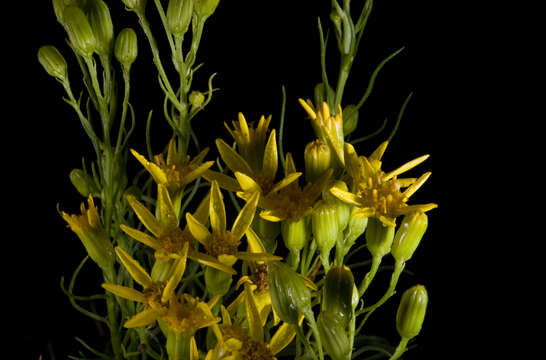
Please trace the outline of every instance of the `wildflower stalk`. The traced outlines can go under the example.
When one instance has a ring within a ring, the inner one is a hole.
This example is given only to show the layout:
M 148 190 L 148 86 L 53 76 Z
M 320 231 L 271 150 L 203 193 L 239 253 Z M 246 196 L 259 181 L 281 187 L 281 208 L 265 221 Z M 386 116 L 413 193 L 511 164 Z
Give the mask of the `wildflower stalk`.
M 359 297 L 362 297 L 370 284 L 373 280 L 377 272 L 382 260 L 382 256 L 373 256 L 372 258 L 372 262 L 370 270 L 366 274 L 359 287 Z
M 408 338 L 402 338 L 399 343 L 397 347 L 394 352 L 389 359 L 390 360 L 395 360 L 399 359 L 402 355 L 407 349 L 407 344 L 409 340 Z

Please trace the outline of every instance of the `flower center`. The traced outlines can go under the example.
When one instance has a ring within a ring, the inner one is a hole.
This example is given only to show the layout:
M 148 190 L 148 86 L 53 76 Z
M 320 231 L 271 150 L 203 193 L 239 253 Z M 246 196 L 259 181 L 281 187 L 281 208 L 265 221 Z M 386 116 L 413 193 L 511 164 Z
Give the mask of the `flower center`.
M 226 231 L 220 234 L 213 234 L 205 247 L 206 250 L 209 255 L 216 257 L 220 255 L 234 255 L 237 251 L 240 244 L 240 240 L 237 240 L 230 231 Z
M 359 187 L 360 196 L 363 200 L 363 204 L 367 207 L 375 209 L 376 212 L 382 215 L 387 215 L 391 214 L 402 206 L 406 200 L 405 197 L 400 190 L 400 184 L 395 176 L 386 182 L 381 179 L 384 174 L 381 171 L 367 178 L 366 183 L 360 184 Z
M 151 286 L 143 290 L 143 292 L 146 297 L 148 302 L 147 305 L 151 308 L 156 309 L 160 308 L 164 305 L 161 300 L 164 288 L 165 288 L 165 282 L 154 282 Z
M 254 269 L 253 276 L 253 280 L 252 278 L 253 283 L 257 286 L 257 291 L 269 290 L 268 289 L 268 278 L 267 265 L 265 264 L 256 264 L 255 271 Z
M 159 257 L 167 257 L 171 254 L 179 254 L 183 251 L 183 246 L 186 242 L 190 240 L 187 236 L 182 230 L 178 228 L 174 228 L 166 231 L 159 236 L 158 240 L 160 244 L 161 248 L 159 252 Z

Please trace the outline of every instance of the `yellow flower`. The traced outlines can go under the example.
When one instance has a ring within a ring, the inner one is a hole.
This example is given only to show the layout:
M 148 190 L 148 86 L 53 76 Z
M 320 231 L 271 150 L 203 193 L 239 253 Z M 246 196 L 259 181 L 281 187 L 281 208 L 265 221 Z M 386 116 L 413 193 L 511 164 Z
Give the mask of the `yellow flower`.
M 103 227 L 99 216 L 98 209 L 95 205 L 91 194 L 88 198 L 88 209 L 85 208 L 85 204 L 81 202 L 81 215 L 72 215 L 62 212 L 62 218 L 66 221 L 73 232 L 75 232 L 83 244 L 88 254 L 94 262 L 98 264 L 103 269 L 109 269 L 113 266 L 115 259 L 114 250 L 109 237 Z
M 241 156 L 246 160 L 250 167 L 255 172 L 261 171 L 264 152 L 264 148 L 266 141 L 266 136 L 271 119 L 271 115 L 266 118 L 262 115 L 256 127 L 252 127 L 253 123 L 249 125 L 241 112 L 238 115 L 239 122 L 232 121 L 233 129 L 230 129 L 227 123 L 223 123 L 237 144 L 237 148 Z
M 146 233 L 122 224 L 120 226 L 123 231 L 136 240 L 154 249 L 156 259 L 161 260 L 176 259 L 182 256 L 182 252 L 186 243 L 192 242 L 194 239 L 187 227 L 183 230 L 179 228 L 178 220 L 166 186 L 158 185 L 157 218 L 141 203 L 134 196 L 128 195 L 127 200 L 137 216 L 152 235 Z M 199 252 L 195 250 L 190 246 L 188 252 L 187 257 L 204 265 L 212 267 L 233 274 L 237 273 L 232 268 L 221 263 L 213 257 Z M 198 219 L 206 218 L 208 210 L 208 198 L 205 198 L 196 211 L 195 216 Z
M 213 307 L 204 302 L 202 302 L 188 294 L 181 294 L 180 298 L 171 297 L 167 308 L 161 315 L 161 320 L 163 320 L 169 329 L 175 333 L 180 334 L 192 335 L 198 330 L 202 328 L 208 327 L 219 322 L 220 318 L 214 316 L 209 308 Z
M 357 155 L 353 147 L 349 144 L 345 144 L 345 152 L 347 159 L 347 171 L 352 181 L 352 193 L 338 188 L 331 188 L 330 192 L 335 196 L 346 203 L 357 207 L 356 215 L 363 217 L 374 217 L 378 219 L 386 226 L 395 226 L 395 217 L 416 211 L 424 212 L 438 207 L 435 203 L 426 204 L 408 205 L 407 201 L 426 181 L 432 173 L 428 172 L 418 178 L 398 179 L 397 176 L 411 169 L 426 160 L 430 155 L 425 155 L 408 162 L 394 170 L 386 173 L 381 168 L 381 158 L 388 144 L 384 142 L 368 157 Z M 403 192 L 401 188 L 406 188 Z
M 252 291 L 249 284 L 245 284 L 244 299 L 246 314 L 245 318 L 248 324 L 239 323 L 233 323 L 228 311 L 221 305 L 222 321 L 222 326 L 216 324 L 212 325 L 212 329 L 217 339 L 217 343 L 215 347 L 208 352 L 205 360 L 237 360 L 242 359 L 265 360 L 272 360 L 276 359 L 275 355 L 277 354 L 292 342 L 296 334 L 294 328 L 289 323 L 282 323 L 271 338 L 267 344 L 264 340 L 264 329 L 257 304 L 257 300 Z M 299 321 L 303 321 L 303 316 L 300 316 Z
M 175 139 L 172 139 L 169 143 L 168 148 L 167 159 L 166 162 L 162 154 L 156 155 L 153 162 L 148 161 L 145 157 L 141 155 L 133 149 L 130 150 L 137 159 L 146 169 L 150 173 L 157 184 L 165 185 L 169 191 L 173 194 L 183 189 L 188 184 L 203 174 L 204 171 L 211 167 L 214 162 L 212 161 L 203 162 L 204 158 L 209 150 L 207 147 L 191 160 L 188 154 L 185 159 L 177 152 Z
M 332 169 L 328 169 L 325 173 L 320 176 L 315 182 L 306 184 L 302 189 L 297 182 L 292 182 L 286 186 L 271 192 L 261 200 L 259 206 L 264 209 L 260 214 L 263 219 L 274 222 L 285 220 L 292 222 L 299 220 L 310 214 L 317 199 L 327 184 L 332 174 Z M 238 173 L 235 173 L 244 191 L 237 194 L 243 198 L 248 198 L 254 191 L 252 182 L 247 178 Z M 286 161 L 286 178 L 289 178 L 292 174 L 296 173 L 295 165 L 291 154 L 287 152 Z
M 336 115 L 332 115 L 328 104 L 324 102 L 315 108 L 310 100 L 305 101 L 302 99 L 298 99 L 300 103 L 309 115 L 311 120 L 312 126 L 318 138 L 323 142 L 329 145 L 335 155 L 335 157 L 341 167 L 343 167 L 345 163 L 344 156 L 344 144 L 343 121 L 341 106 L 338 105 L 338 112 Z
M 210 223 L 212 228 L 212 233 L 203 225 L 204 221 L 200 221 L 190 214 L 186 214 L 186 218 L 189 230 L 196 240 L 203 245 L 208 254 L 227 266 L 231 266 L 235 263 L 237 259 L 252 261 L 280 260 L 281 258 L 264 252 L 262 253 L 242 252 L 238 250 L 242 238 L 249 228 L 254 217 L 259 197 L 259 193 L 255 193 L 248 201 L 242 209 L 235 220 L 231 230 L 227 231 L 225 206 L 218 182 L 213 181 L 211 186 L 209 212 Z M 252 240 L 247 235 L 247 239 Z
M 164 313 L 169 300 L 174 296 L 174 290 L 182 278 L 185 268 L 189 244 L 185 243 L 180 257 L 176 259 L 172 265 L 166 281 L 153 281 L 151 277 L 141 265 L 119 246 L 115 250 L 120 260 L 134 280 L 142 286 L 143 290 L 139 291 L 129 287 L 111 283 L 103 283 L 102 287 L 108 291 L 120 297 L 145 304 L 145 309 L 126 322 L 124 326 L 128 328 L 143 326 L 142 323 L 148 324 L 149 319 Z

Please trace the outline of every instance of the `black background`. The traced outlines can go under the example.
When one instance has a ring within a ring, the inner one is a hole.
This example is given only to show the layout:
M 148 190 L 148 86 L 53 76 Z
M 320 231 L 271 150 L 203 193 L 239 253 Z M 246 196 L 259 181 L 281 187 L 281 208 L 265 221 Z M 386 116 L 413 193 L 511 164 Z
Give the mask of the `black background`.
M 474 167 L 465 154 L 473 142 L 472 132 L 462 130 L 476 125 L 472 112 L 461 116 L 466 96 L 461 93 L 462 69 L 466 61 L 456 50 L 461 44 L 452 23 L 454 7 L 428 2 L 391 1 L 376 1 L 344 98 L 346 103 L 357 102 L 365 89 L 369 75 L 382 59 L 403 45 L 407 48 L 384 67 L 377 80 L 375 89 L 360 113 L 359 134 L 367 134 L 378 128 L 386 116 L 390 121 L 381 135 L 357 147 L 358 153 L 369 154 L 389 134 L 401 104 L 410 91 L 415 92 L 403 120 L 384 157 L 384 169 L 392 169 L 426 152 L 432 156 L 412 174 L 432 171 L 432 176 L 413 198 L 413 203 L 437 202 L 440 207 L 429 213 L 429 231 L 408 267 L 414 274 L 403 277 L 400 290 L 419 282 L 427 287 L 430 299 L 426 322 L 417 340 L 418 347 L 406 355 L 407 359 L 438 358 L 439 351 L 460 349 L 461 339 L 451 332 L 466 321 L 460 314 L 471 279 L 465 278 L 455 267 L 455 258 L 465 257 L 465 238 L 458 225 L 469 194 L 462 191 L 466 181 L 459 174 Z M 81 349 L 73 337 L 97 337 L 96 325 L 74 310 L 59 289 L 60 278 L 70 276 L 85 254 L 83 248 L 56 211 L 57 204 L 66 212 L 76 212 L 82 199 L 71 186 L 68 177 L 70 169 L 81 166 L 82 155 L 90 154 L 91 148 L 72 109 L 61 100 L 64 95 L 62 87 L 44 72 L 36 58 L 38 47 L 49 44 L 57 46 L 67 59 L 74 93 L 82 90 L 77 65 L 66 44 L 63 29 L 57 22 L 49 1 L 41 1 L 27 9 L 16 9 L 21 25 L 9 29 L 7 56 L 11 66 L 4 70 L 9 83 L 8 97 L 2 100 L 14 111 L 5 113 L 4 123 L 10 126 L 3 133 L 4 143 L 16 140 L 4 153 L 8 163 L 3 170 L 10 183 L 7 193 L 11 216 L 5 220 L 5 242 L 14 247 L 7 252 L 5 277 L 13 281 L 5 291 L 12 303 L 8 310 L 15 325 L 14 338 L 24 342 L 24 359 L 36 359 L 40 353 L 47 359 L 63 359 Z M 203 144 L 211 146 L 211 158 L 216 155 L 213 140 L 218 136 L 230 139 L 222 123 L 237 119 L 237 112 L 243 112 L 249 122 L 264 114 L 273 114 L 272 126 L 277 128 L 282 98 L 281 86 L 285 85 L 287 96 L 284 150 L 294 152 L 297 167 L 303 166 L 302 148 L 313 138 L 311 126 L 296 99 L 312 97 L 314 85 L 320 80 L 317 16 L 321 16 L 324 27 L 328 27 L 329 2 L 308 0 L 266 2 L 245 0 L 227 2 L 223 0 L 207 24 L 197 60 L 205 64 L 196 76 L 194 88 L 205 90 L 208 76 L 216 71 L 214 86 L 219 88 L 208 108 L 194 119 L 194 127 Z M 153 132 L 155 152 L 166 142 L 167 124 L 161 117 L 162 98 L 148 48 L 134 14 L 124 11 L 122 1 L 108 1 L 117 31 L 126 26 L 134 27 L 140 40 L 139 56 L 132 70 L 132 100 L 140 126 L 131 145 L 142 152 L 145 148 L 143 127 L 148 111 L 154 110 Z M 379 311 L 374 326 L 394 344 L 398 341 L 394 320 L 397 297 Z M 155 34 L 160 43 L 164 66 L 172 70 L 162 27 L 154 26 Z M 74 290 L 77 294 L 88 295 L 99 289 L 81 285 Z M 337 67 L 336 51 L 332 49 L 329 61 L 333 78 Z M 150 21 L 158 26 L 153 4 L 149 4 Z M 88 269 L 81 277 L 91 279 L 98 274 Z M 333 35 L 329 45 L 334 46 Z

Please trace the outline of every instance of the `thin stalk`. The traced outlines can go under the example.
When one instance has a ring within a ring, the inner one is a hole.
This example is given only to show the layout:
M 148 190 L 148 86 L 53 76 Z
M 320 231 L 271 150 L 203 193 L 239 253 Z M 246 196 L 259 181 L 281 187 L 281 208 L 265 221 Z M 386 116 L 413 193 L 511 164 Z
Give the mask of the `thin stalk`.
M 381 263 L 382 259 L 382 256 L 374 256 L 372 259 L 372 264 L 370 269 L 367 274 L 366 274 L 359 287 L 359 297 L 362 297 L 370 284 L 373 280 Z
M 391 356 L 389 359 L 390 360 L 395 360 L 399 358 L 407 349 L 407 344 L 409 340 L 408 338 L 401 338 L 400 342 L 395 351 Z

